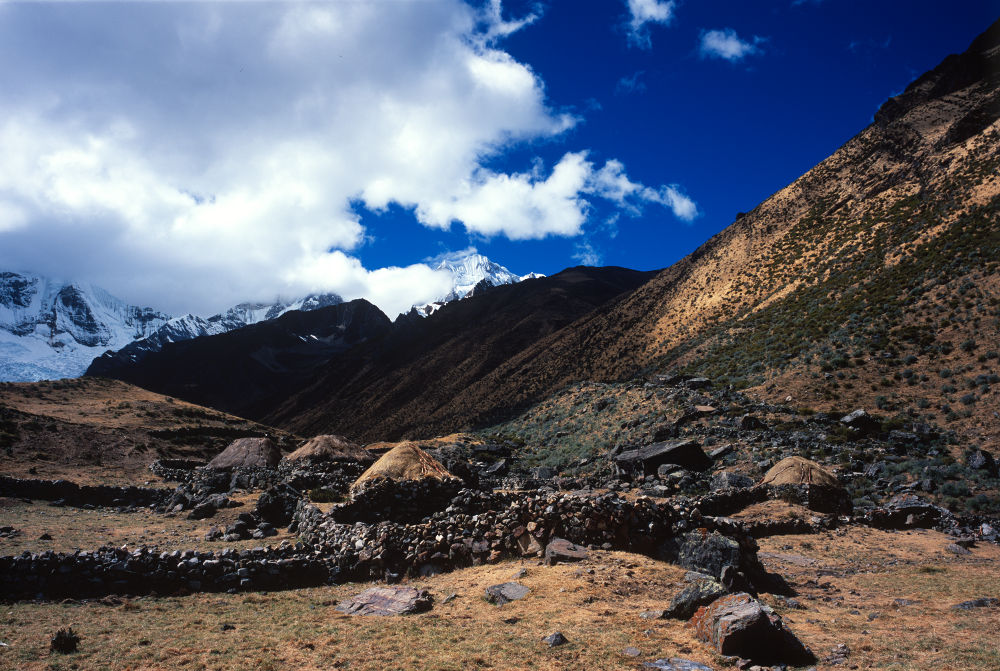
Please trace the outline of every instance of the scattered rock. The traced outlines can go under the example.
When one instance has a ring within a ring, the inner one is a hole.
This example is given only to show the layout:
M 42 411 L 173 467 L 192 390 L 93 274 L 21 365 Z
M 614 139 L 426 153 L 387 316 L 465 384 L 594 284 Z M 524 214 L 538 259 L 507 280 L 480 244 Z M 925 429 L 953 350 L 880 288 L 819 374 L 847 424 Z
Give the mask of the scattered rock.
M 560 646 L 568 643 L 568 641 L 561 632 L 557 631 L 542 639 L 550 648 Z
M 739 418 L 738 425 L 741 430 L 766 430 L 767 428 L 766 424 L 758 418 L 752 415 L 746 414 Z
M 665 619 L 667 611 L 663 610 L 652 610 L 640 613 L 640 617 L 647 620 L 656 619 Z
M 567 540 L 559 538 L 553 538 L 546 547 L 545 552 L 545 564 L 553 566 L 561 562 L 566 563 L 580 561 L 588 558 L 589 554 L 587 549 L 578 545 L 574 544 Z
M 486 588 L 486 597 L 489 602 L 499 606 L 524 598 L 531 590 L 527 587 L 515 582 L 508 582 L 491 586 Z
M 220 627 L 220 631 L 230 631 L 235 630 L 235 626 L 229 623 L 223 623 Z
M 634 658 L 639 657 L 642 653 L 638 648 L 632 647 L 625 647 L 622 653 L 625 656 Z
M 831 654 L 824 658 L 823 662 L 833 665 L 837 665 L 845 663 L 850 655 L 850 649 L 844 642 L 836 646 L 831 650 Z
M 512 575 L 511 577 L 514 581 L 524 578 L 529 574 L 526 568 L 521 568 Z
M 986 472 L 991 475 L 996 476 L 998 472 L 998 466 L 996 461 L 992 454 L 981 449 L 976 449 L 969 454 L 966 460 L 967 467 L 974 470 L 981 470 Z
M 54 538 L 47 532 L 46 532 L 39 536 L 39 540 L 51 540 Z
M 713 645 L 720 654 L 739 656 L 760 664 L 779 663 L 802 664 L 815 662 L 815 656 L 786 628 L 778 615 L 746 593 L 738 593 L 721 597 L 708 606 L 700 608 L 691 621 L 697 637 Z
M 431 608 L 433 600 L 430 594 L 425 590 L 396 586 L 398 587 L 378 587 L 370 588 L 358 595 L 337 605 L 336 610 L 351 615 L 364 615 L 385 616 L 417 613 L 426 611 Z
M 711 667 L 693 661 L 680 658 L 671 658 L 667 659 L 659 659 L 652 662 L 648 662 L 643 665 L 644 668 L 655 669 L 662 671 L 714 671 Z
M 712 491 L 732 488 L 733 489 L 748 488 L 753 486 L 753 480 L 748 476 L 738 473 L 727 471 L 721 471 L 712 476 L 711 487 Z
M 967 556 L 972 554 L 970 550 L 956 543 L 951 543 L 945 546 L 945 550 L 949 552 L 958 556 Z
M 693 581 L 680 592 L 674 596 L 669 607 L 665 612 L 666 617 L 682 619 L 689 619 L 700 607 L 711 603 L 724 594 L 726 590 L 721 583 L 711 578 L 706 578 L 699 580 Z
M 842 423 L 858 431 L 863 435 L 875 434 L 881 430 L 881 425 L 879 421 L 862 409 L 858 409 L 841 418 Z
M 953 605 L 952 608 L 958 610 L 971 610 L 977 608 L 995 608 L 1000 607 L 1000 599 L 991 597 L 983 597 L 963 602 Z
M 77 651 L 80 638 L 70 627 L 65 629 L 60 629 L 52 638 L 50 642 L 50 649 L 54 652 L 62 654 L 68 654 Z

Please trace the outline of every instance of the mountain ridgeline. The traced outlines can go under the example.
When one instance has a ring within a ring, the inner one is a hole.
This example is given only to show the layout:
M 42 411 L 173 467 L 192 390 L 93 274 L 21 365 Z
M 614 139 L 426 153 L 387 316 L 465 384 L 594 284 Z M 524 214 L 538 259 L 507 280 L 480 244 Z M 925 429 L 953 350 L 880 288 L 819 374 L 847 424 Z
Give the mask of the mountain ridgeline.
M 182 349 L 111 370 L 90 370 L 306 434 L 336 432 L 361 441 L 427 436 L 494 424 L 580 380 L 619 382 L 668 371 L 695 373 L 774 399 L 790 397 L 805 410 L 864 407 L 942 421 L 983 442 L 1000 438 L 1000 425 L 989 418 L 1000 413 L 997 343 L 1000 331 L 1000 21 L 975 40 L 967 52 L 947 58 L 881 107 L 873 123 L 810 171 L 751 210 L 681 261 L 655 274 L 616 268 L 573 268 L 551 277 L 497 287 L 478 287 L 471 297 L 443 305 L 425 320 L 412 316 L 368 335 L 352 349 L 303 358 L 316 366 L 271 367 L 261 364 L 259 351 L 275 351 L 261 331 L 238 332 L 212 350 L 229 368 L 219 367 L 196 340 Z
M 380 310 L 366 301 L 357 300 L 307 311 L 291 311 L 279 317 L 225 333 L 165 344 L 161 350 L 148 352 L 136 359 L 126 351 L 106 355 L 93 361 L 86 375 L 118 379 L 169 395 L 243 416 L 253 416 L 281 402 L 285 395 L 300 388 L 318 368 L 335 355 L 389 330 L 391 322 Z
M 1000 410 L 996 383 L 1000 309 L 1000 21 L 975 40 L 965 54 L 950 56 L 882 106 L 873 123 L 823 162 L 737 220 L 684 259 L 624 295 L 539 338 L 488 368 L 476 365 L 518 322 L 500 321 L 501 330 L 485 340 L 472 321 L 455 324 L 456 338 L 470 358 L 453 357 L 449 367 L 393 366 L 401 355 L 385 350 L 377 368 L 355 365 L 345 377 L 333 372 L 266 417 L 296 430 L 338 429 L 360 437 L 420 435 L 480 425 L 539 400 L 577 380 L 618 381 L 670 370 L 708 375 L 718 383 L 751 388 L 776 400 L 790 396 L 803 407 L 834 409 L 864 406 L 886 413 L 924 413 L 984 442 L 1000 438 L 1000 424 L 987 420 Z M 528 319 L 526 305 L 517 320 Z
M 335 432 L 368 440 L 482 423 L 495 408 L 486 408 L 486 415 L 464 402 L 465 390 L 512 357 L 613 298 L 631 291 L 654 274 L 619 268 L 578 268 L 568 269 L 552 277 L 479 289 L 469 298 L 445 304 L 427 318 L 400 319 L 394 325 L 377 308 L 363 300 L 306 313 L 290 313 L 278 319 L 219 335 L 170 344 L 137 360 L 109 355 L 95 361 L 87 375 L 116 378 L 149 389 L 246 417 L 259 417 L 277 425 L 293 425 L 308 433 Z

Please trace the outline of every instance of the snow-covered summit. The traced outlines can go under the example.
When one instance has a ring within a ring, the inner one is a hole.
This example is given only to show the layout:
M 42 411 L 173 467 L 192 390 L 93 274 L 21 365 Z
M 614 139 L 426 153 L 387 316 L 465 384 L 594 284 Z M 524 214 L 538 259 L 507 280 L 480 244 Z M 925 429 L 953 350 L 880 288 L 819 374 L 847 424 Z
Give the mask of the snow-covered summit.
M 292 301 L 278 300 L 272 303 L 241 303 L 221 313 L 205 318 L 190 313 L 182 316 L 171 319 L 147 337 L 137 340 L 121 348 L 121 353 L 135 360 L 147 352 L 160 350 L 167 343 L 184 341 L 199 337 L 224 333 L 253 324 L 273 319 L 293 310 L 309 311 L 332 305 L 343 303 L 343 298 L 333 292 L 322 294 L 312 294 Z
M 343 299 L 335 294 L 314 294 L 294 300 L 279 300 L 272 303 L 242 303 L 222 313 L 206 318 L 190 314 L 174 318 L 149 308 L 132 306 L 93 284 L 57 280 L 33 273 L 0 271 L 0 381 L 30 381 L 76 377 L 82 375 L 93 360 L 108 351 L 127 350 L 133 355 L 161 349 L 166 343 L 222 333 L 277 317 L 292 310 L 312 310 L 341 303 Z
M 447 271 L 453 276 L 452 289 L 437 300 L 427 304 L 413 307 L 417 315 L 427 317 L 446 303 L 456 300 L 460 300 L 472 294 L 477 287 L 483 283 L 490 286 L 497 286 L 516 283 L 524 280 L 544 277 L 544 275 L 532 272 L 522 276 L 512 272 L 505 267 L 472 250 L 468 252 L 447 255 L 440 259 L 434 270 Z
M 101 288 L 87 283 L 65 282 L 26 272 L 0 272 L 0 381 L 28 381 L 74 377 L 82 374 L 93 358 L 108 349 L 118 349 L 137 339 L 147 337 L 168 321 L 169 316 L 151 309 L 129 305 Z

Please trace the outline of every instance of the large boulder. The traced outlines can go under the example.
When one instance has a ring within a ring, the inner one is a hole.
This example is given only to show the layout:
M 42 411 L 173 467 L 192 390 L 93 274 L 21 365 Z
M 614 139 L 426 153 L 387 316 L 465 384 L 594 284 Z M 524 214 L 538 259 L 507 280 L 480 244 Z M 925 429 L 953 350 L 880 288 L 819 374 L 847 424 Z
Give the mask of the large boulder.
M 981 449 L 977 449 L 970 452 L 966 459 L 966 466 L 971 469 L 976 470 L 981 470 L 995 477 L 998 472 L 998 465 L 992 454 Z
M 734 539 L 714 531 L 703 533 L 700 529 L 684 535 L 676 546 L 676 551 L 671 559 L 679 566 L 706 574 L 715 578 L 720 578 L 723 569 L 727 566 L 739 567 L 744 564 L 744 552 L 740 544 Z
M 631 475 L 655 475 L 659 466 L 666 464 L 675 464 L 687 470 L 703 471 L 712 466 L 712 460 L 702 449 L 700 442 L 694 439 L 681 439 L 655 443 L 632 450 L 627 450 L 613 457 L 613 461 L 621 472 Z
M 875 434 L 881 432 L 881 424 L 878 420 L 862 409 L 858 409 L 841 418 L 840 422 L 864 435 Z
M 697 637 L 713 646 L 719 654 L 738 656 L 760 664 L 786 664 L 801 665 L 814 663 L 816 658 L 784 625 L 780 617 L 772 610 L 746 593 L 738 593 L 724 596 L 697 611 L 691 621 Z
M 560 563 L 567 563 L 579 561 L 587 559 L 589 555 L 588 550 L 584 547 L 574 544 L 567 540 L 559 538 L 552 538 L 549 542 L 545 549 L 544 555 L 546 564 L 551 566 Z

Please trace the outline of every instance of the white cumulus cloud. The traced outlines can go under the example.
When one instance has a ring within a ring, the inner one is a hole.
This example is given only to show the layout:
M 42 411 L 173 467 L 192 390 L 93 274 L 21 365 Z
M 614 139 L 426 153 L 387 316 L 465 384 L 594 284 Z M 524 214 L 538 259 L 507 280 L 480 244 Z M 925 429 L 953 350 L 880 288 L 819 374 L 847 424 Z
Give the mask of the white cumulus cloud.
M 655 23 L 667 26 L 673 18 L 676 2 L 672 0 L 626 0 L 630 14 L 629 25 L 629 38 L 631 43 L 641 48 L 650 48 L 651 40 L 647 24 Z
M 750 40 L 744 40 L 739 37 L 735 30 L 726 27 L 726 29 L 705 31 L 701 34 L 699 51 L 702 58 L 719 58 L 733 62 L 742 60 L 747 56 L 762 53 L 761 45 L 767 40 L 757 35 Z
M 173 312 L 211 313 L 243 300 L 262 300 L 314 291 L 335 291 L 348 298 L 367 297 L 391 315 L 439 295 L 449 278 L 425 265 L 368 269 L 358 259 L 369 239 L 359 212 L 397 205 L 412 209 L 421 224 L 442 229 L 459 224 L 473 234 L 521 239 L 579 235 L 593 198 L 609 198 L 585 152 L 568 152 L 550 172 L 502 173 L 484 167 L 516 144 L 560 136 L 578 120 L 550 107 L 539 75 L 500 48 L 498 42 L 538 17 L 505 18 L 499 0 L 475 8 L 459 0 L 391 2 L 111 3 L 6 3 L 0 17 L 0 266 L 93 281 L 126 299 Z M 657 202 L 681 213 L 671 202 L 631 190 L 621 203 Z

